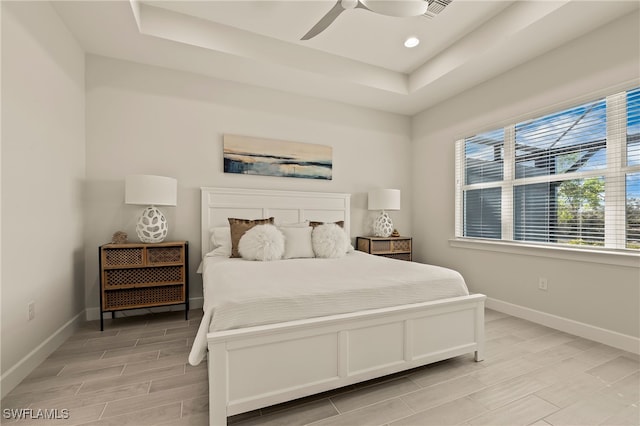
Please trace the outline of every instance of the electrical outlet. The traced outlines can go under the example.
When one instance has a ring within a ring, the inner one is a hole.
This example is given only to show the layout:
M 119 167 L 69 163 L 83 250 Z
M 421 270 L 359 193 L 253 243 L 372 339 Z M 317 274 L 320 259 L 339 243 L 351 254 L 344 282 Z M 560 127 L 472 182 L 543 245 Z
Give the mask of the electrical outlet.
M 28 305 L 28 320 L 30 321 L 34 319 L 35 317 L 35 303 L 34 301 L 30 301 Z
M 539 277 L 538 287 L 540 290 L 547 291 L 548 289 L 548 282 L 547 278 L 543 277 Z

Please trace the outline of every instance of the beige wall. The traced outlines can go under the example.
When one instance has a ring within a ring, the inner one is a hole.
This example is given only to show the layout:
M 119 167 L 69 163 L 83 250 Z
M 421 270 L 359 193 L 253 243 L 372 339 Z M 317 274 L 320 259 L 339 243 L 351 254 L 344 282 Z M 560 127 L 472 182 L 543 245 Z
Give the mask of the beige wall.
M 67 323 L 84 310 L 83 182 L 85 169 L 84 114 L 84 52 L 71 36 L 49 3 L 2 1 L 2 10 L 2 231 L 2 288 L 1 334 L 2 338 L 1 363 L 3 392 L 17 380 L 23 370 L 27 372 L 41 360 L 27 356 Z M 35 300 L 35 319 L 27 322 L 27 304 Z
M 390 212 L 401 232 L 410 233 L 410 171 L 408 167 L 410 151 L 410 125 L 408 117 L 299 96 L 191 74 L 88 55 L 86 73 L 88 202 L 86 212 L 86 307 L 96 308 L 99 304 L 97 246 L 109 241 L 115 231 L 124 229 L 132 240 L 136 240 L 135 221 L 143 207 L 124 205 L 124 179 L 127 174 L 155 174 L 175 177 L 178 181 L 178 206 L 163 208 L 169 222 L 169 238 L 190 240 L 191 297 L 202 296 L 201 278 L 195 273 L 200 257 L 200 186 L 263 188 L 311 191 L 345 192 L 352 194 L 352 236 L 370 233 L 369 213 L 366 209 L 366 191 L 376 187 L 400 188 L 405 196 L 402 211 Z M 333 177 L 332 181 L 223 174 L 222 136 L 226 133 L 328 145 L 333 146 Z M 96 316 L 92 309 L 88 316 Z
M 627 88 L 639 84 L 640 72 L 638 13 L 612 23 L 413 117 L 412 121 L 414 198 L 413 207 L 413 227 L 417 260 L 448 266 L 460 270 L 464 275 L 472 291 L 484 293 L 493 298 L 636 337 L 640 336 L 640 267 L 627 267 L 450 247 L 449 239 L 454 237 L 454 140 L 482 131 L 500 127 L 526 115 L 588 95 L 604 95 L 615 89 Z M 538 291 L 538 278 L 542 276 L 549 279 L 549 291 Z

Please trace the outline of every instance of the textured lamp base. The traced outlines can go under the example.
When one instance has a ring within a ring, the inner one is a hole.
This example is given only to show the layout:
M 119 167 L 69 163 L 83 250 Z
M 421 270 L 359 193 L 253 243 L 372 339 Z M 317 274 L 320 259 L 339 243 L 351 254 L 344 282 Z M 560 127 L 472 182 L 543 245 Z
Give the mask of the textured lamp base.
M 168 227 L 166 219 L 160 210 L 154 206 L 150 206 L 145 209 L 138 220 L 136 230 L 138 236 L 143 243 L 157 243 L 161 242 L 166 238 L 168 231 Z
M 373 225 L 374 235 L 378 237 L 388 237 L 392 234 L 393 230 L 393 224 L 391 219 L 388 214 L 383 210 L 380 215 L 376 219 Z

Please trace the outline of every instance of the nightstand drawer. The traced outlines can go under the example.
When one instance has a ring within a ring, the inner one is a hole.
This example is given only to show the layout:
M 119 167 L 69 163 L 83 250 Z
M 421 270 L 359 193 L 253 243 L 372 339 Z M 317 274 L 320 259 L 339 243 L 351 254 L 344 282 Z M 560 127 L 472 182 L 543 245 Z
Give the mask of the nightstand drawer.
M 411 261 L 412 259 L 412 238 L 408 237 L 390 237 L 386 238 L 382 237 L 357 237 L 356 245 L 358 250 L 371 254 L 402 260 Z
M 385 254 L 380 256 L 382 256 L 395 259 L 407 261 L 411 261 L 412 260 L 412 256 L 411 253 L 400 253 L 396 254 Z
M 371 240 L 371 253 L 382 253 L 405 252 L 411 252 L 411 239 L 404 239 L 396 240 L 387 239 L 383 240 Z
M 140 268 L 126 269 L 117 269 L 105 270 L 104 281 L 104 285 L 105 289 L 112 288 L 116 288 L 129 285 L 134 286 L 140 284 L 145 284 L 152 285 L 166 283 L 180 283 L 184 281 L 184 268 L 180 266 L 171 266 L 167 267 Z
M 147 247 L 147 264 L 151 265 L 176 264 L 184 262 L 184 252 L 183 247 L 179 246 L 175 246 L 171 247 Z
M 111 291 L 105 293 L 105 310 L 114 309 L 129 309 L 146 307 L 178 303 L 184 303 L 184 285 L 171 285 L 171 286 L 123 289 Z
M 107 248 L 103 249 L 102 260 L 103 258 L 103 267 L 108 268 L 112 267 L 135 266 L 144 266 L 144 250 L 141 246 L 136 248 Z

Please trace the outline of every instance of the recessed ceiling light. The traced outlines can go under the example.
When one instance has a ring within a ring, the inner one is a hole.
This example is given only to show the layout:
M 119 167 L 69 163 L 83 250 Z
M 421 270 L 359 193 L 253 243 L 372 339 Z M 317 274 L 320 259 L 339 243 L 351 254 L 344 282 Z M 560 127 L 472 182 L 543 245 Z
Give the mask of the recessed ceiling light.
M 410 37 L 406 39 L 404 43 L 404 46 L 408 48 L 412 48 L 416 46 L 420 43 L 420 40 L 416 37 Z

